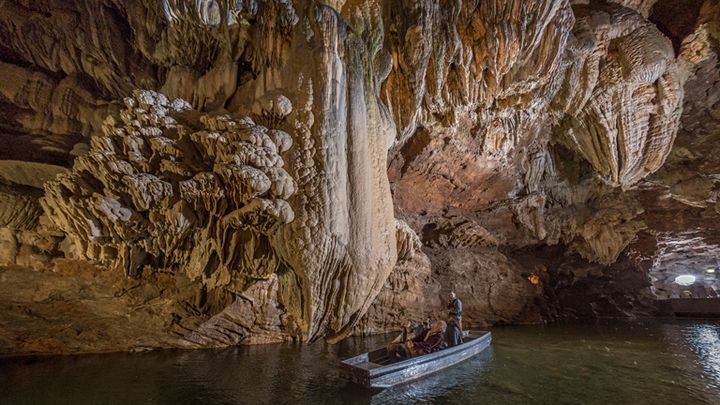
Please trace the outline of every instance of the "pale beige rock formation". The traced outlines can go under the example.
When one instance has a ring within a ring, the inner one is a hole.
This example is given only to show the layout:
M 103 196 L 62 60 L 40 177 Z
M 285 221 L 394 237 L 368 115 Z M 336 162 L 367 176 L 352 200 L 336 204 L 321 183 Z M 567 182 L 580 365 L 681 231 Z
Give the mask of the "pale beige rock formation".
M 601 178 L 612 186 L 630 187 L 662 166 L 670 150 L 678 127 L 683 97 L 684 74 L 676 61 L 670 40 L 664 37 L 655 26 L 628 9 L 612 6 L 602 9 L 576 7 L 575 39 L 570 48 L 574 61 L 565 74 L 563 87 L 554 101 L 565 114 L 556 133 L 558 139 L 588 161 Z
M 257 125 L 248 118 L 234 119 L 228 116 L 201 116 L 196 122 L 190 116 L 185 122 L 178 116 L 184 112 L 190 114 L 190 105 L 181 99 L 169 100 L 162 94 L 149 91 L 137 91 L 125 100 L 126 107 L 117 118 L 110 116 L 105 120 L 103 133 L 90 138 L 90 151 L 77 159 L 72 171 L 58 175 L 56 180 L 46 183 L 46 192 L 42 202 L 49 219 L 66 234 L 74 246 L 73 256 L 94 261 L 134 277 L 146 267 L 173 270 L 180 268 L 193 278 L 201 277 L 212 286 L 229 283 L 230 273 L 239 267 L 251 269 L 252 263 L 240 266 L 243 256 L 234 251 L 239 242 L 239 235 L 222 230 L 229 227 L 254 229 L 259 225 L 268 230 L 293 220 L 293 212 L 286 200 L 294 191 L 293 181 L 284 169 L 277 145 L 267 135 L 267 128 Z M 286 146 L 290 142 L 282 141 L 279 146 Z M 274 272 L 273 268 L 256 270 Z
M 291 333 L 296 331 L 292 330 L 290 323 L 283 319 L 285 312 L 278 305 L 278 295 L 279 284 L 276 278 L 260 283 L 256 283 L 242 293 L 237 295 L 233 303 L 186 335 L 180 341 L 179 346 L 190 348 L 224 347 L 237 345 L 242 343 L 249 344 L 276 343 L 291 339 Z
M 401 142 L 414 133 L 418 125 L 426 126 L 434 122 L 454 126 L 465 111 L 476 111 L 477 135 L 482 138 L 483 152 L 505 156 L 519 141 L 523 133 L 549 101 L 573 22 L 573 17 L 568 1 L 549 1 L 527 2 L 517 1 L 458 2 L 450 6 L 434 2 L 406 2 L 399 4 L 388 2 L 386 9 L 388 34 L 386 42 L 393 58 L 393 68 L 384 87 L 384 98 L 392 110 L 398 127 L 398 136 Z

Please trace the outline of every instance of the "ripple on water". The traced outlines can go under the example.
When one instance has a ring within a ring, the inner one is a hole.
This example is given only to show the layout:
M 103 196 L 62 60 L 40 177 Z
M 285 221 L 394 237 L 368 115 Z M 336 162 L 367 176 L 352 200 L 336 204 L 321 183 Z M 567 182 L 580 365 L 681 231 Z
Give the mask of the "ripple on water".
M 659 404 L 720 403 L 720 321 L 642 321 L 593 325 L 565 325 L 546 327 L 507 327 L 494 329 L 494 345 L 482 354 L 461 364 L 410 384 L 379 392 L 368 391 L 339 379 L 336 367 L 339 360 L 384 344 L 388 336 L 346 340 L 337 345 L 267 345 L 203 351 L 164 351 L 144 353 L 5 360 L 0 363 L 0 404 L 277 404 L 294 403 L 392 404 L 405 403 L 466 404 L 481 402 L 491 404 Z

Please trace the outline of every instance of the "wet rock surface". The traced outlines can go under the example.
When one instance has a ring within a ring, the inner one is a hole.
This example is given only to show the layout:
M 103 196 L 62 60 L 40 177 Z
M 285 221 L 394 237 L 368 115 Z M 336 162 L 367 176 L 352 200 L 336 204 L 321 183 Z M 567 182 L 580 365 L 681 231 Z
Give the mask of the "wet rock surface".
M 465 323 L 478 326 L 652 314 L 654 297 L 672 295 L 671 280 L 684 271 L 718 266 L 718 152 L 720 145 L 720 5 L 715 1 L 460 1 L 456 2 L 359 0 L 337 1 L 52 1 L 41 3 L 14 0 L 0 7 L 0 54 L 2 125 L 0 132 L 0 276 L 0 353 L 62 353 L 172 347 L 200 348 L 301 339 L 337 341 L 352 333 L 375 333 L 396 329 L 403 320 L 443 315 L 447 293 L 454 288 L 465 302 Z

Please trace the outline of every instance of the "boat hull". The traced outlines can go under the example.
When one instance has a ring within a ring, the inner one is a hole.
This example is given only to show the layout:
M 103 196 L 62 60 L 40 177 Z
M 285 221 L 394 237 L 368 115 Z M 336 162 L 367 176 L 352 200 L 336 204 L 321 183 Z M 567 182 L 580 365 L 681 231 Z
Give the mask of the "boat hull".
M 492 340 L 491 332 L 470 331 L 466 338 L 467 342 L 454 347 L 448 348 L 426 355 L 415 357 L 394 363 L 385 365 L 374 362 L 372 358 L 374 354 L 380 353 L 385 349 L 380 349 L 345 360 L 340 365 L 340 373 L 344 378 L 369 388 L 387 388 L 418 379 L 459 363 L 476 355 L 488 348 Z

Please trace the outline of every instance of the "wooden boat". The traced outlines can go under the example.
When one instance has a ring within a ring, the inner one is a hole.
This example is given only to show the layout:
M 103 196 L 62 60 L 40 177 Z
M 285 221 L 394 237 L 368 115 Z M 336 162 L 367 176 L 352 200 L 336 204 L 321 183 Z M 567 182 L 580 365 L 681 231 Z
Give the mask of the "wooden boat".
M 460 345 L 443 349 L 429 354 L 400 360 L 396 360 L 388 351 L 386 347 L 362 354 L 340 362 L 340 375 L 344 378 L 369 388 L 386 388 L 417 379 L 426 375 L 433 373 L 461 362 L 483 351 L 490 345 L 492 338 L 491 333 L 486 331 L 465 331 L 463 339 L 464 343 Z

